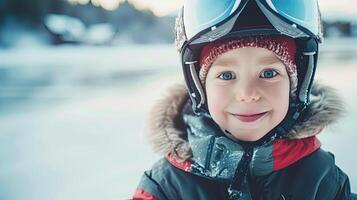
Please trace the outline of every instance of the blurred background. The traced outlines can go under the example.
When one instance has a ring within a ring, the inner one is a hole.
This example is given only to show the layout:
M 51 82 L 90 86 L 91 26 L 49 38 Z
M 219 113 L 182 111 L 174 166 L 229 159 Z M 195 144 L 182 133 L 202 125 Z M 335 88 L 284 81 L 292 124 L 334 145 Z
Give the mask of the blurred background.
M 134 191 L 144 170 L 149 168 L 159 158 L 145 141 L 143 135 L 147 113 L 152 105 L 171 84 L 182 80 L 179 58 L 174 46 L 174 20 L 182 0 L 0 0 L 0 200 L 24 200 L 129 199 Z M 338 123 L 328 128 L 319 136 L 325 149 L 335 154 L 337 163 L 350 177 L 353 192 L 357 192 L 357 153 L 354 147 L 357 137 L 356 133 L 357 99 L 357 8 L 354 0 L 320 0 L 324 23 L 324 31 L 326 39 L 321 49 L 317 79 L 338 89 L 341 95 L 346 100 L 347 113 Z

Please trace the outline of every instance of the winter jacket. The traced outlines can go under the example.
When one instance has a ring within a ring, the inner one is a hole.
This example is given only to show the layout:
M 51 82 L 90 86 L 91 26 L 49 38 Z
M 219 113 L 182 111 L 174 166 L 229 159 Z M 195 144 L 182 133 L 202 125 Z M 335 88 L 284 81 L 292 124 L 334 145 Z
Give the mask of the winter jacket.
M 238 165 L 245 155 L 244 146 L 239 142 L 226 135 L 208 115 L 195 115 L 192 110 L 186 88 L 180 84 L 171 88 L 168 95 L 154 106 L 149 118 L 148 129 L 148 136 L 156 151 L 164 156 L 151 169 L 145 172 L 132 199 L 163 200 L 174 200 L 178 199 L 189 200 L 214 200 L 229 199 L 230 187 Z M 335 165 L 334 156 L 320 148 L 321 144 L 316 136 L 322 129 L 339 118 L 343 110 L 342 105 L 339 98 L 331 88 L 315 84 L 312 89 L 311 96 L 311 104 L 302 121 L 294 126 L 285 139 L 275 139 L 251 149 L 252 158 L 248 164 L 247 176 L 239 182 L 241 187 L 235 199 L 247 200 L 251 199 L 258 200 L 307 200 L 357 199 L 355 195 L 351 194 L 348 176 Z

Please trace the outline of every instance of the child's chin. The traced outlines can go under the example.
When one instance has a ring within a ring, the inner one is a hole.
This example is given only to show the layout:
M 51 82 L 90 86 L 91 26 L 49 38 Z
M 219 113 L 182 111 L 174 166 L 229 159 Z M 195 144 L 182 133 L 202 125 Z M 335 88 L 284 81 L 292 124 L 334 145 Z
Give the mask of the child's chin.
M 252 133 L 252 130 L 248 130 L 242 131 L 241 129 L 241 131 L 236 133 L 232 132 L 231 133 L 233 137 L 239 140 L 243 141 L 247 141 L 251 142 L 256 141 L 260 139 L 265 135 L 266 135 L 266 132 L 261 130 L 256 130 L 256 132 L 254 133 Z

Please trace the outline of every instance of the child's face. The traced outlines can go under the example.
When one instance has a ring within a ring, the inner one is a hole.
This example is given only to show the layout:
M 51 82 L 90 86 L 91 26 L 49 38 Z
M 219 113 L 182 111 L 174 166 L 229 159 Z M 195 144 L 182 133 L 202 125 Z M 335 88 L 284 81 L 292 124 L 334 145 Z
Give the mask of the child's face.
M 208 103 L 208 107 L 213 120 L 222 128 L 230 132 L 236 139 L 247 141 L 256 141 L 266 134 L 283 120 L 288 110 L 290 87 L 289 77 L 283 63 L 277 58 L 273 52 L 262 48 L 247 47 L 229 51 L 219 56 L 212 65 L 207 75 L 206 84 L 206 88 Z

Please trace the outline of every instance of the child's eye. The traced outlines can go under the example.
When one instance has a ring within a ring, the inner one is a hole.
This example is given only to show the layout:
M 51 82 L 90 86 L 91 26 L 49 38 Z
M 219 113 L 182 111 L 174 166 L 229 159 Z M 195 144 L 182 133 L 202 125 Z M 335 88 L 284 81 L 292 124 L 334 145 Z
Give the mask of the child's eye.
M 235 78 L 234 74 L 231 72 L 224 72 L 220 74 L 219 77 L 221 80 L 230 80 Z
M 278 75 L 278 72 L 276 70 L 272 69 L 267 69 L 269 70 L 265 70 L 261 72 L 259 77 L 262 78 L 272 78 Z

